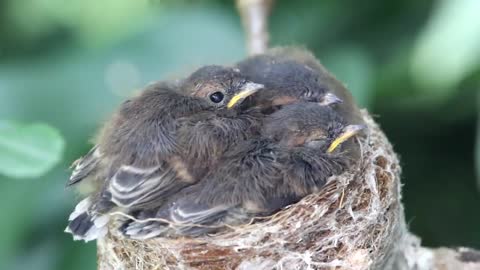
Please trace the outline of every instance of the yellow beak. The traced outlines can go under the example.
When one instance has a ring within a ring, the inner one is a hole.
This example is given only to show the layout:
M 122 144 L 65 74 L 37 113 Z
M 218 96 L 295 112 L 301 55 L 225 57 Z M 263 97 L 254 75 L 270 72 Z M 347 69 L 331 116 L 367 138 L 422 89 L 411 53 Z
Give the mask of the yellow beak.
M 332 142 L 327 151 L 329 153 L 333 152 L 337 147 L 350 138 L 356 135 L 361 131 L 367 127 L 363 125 L 347 125 L 343 130 L 341 134 Z
M 227 105 L 228 110 L 229 109 L 233 107 L 240 102 L 242 102 L 244 99 L 253 94 L 264 87 L 262 84 L 252 83 L 254 82 L 248 82 L 242 87 L 241 91 L 234 95 L 230 100 Z

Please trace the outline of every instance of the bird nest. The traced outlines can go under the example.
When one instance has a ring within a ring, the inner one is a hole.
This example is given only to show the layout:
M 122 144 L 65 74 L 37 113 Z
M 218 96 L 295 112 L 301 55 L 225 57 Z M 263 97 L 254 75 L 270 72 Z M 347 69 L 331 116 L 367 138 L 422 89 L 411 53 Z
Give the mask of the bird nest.
M 363 111 L 364 120 L 369 128 L 368 135 L 360 140 L 362 155 L 355 168 L 340 175 L 331 177 L 325 187 L 318 193 L 309 195 L 298 202 L 269 217 L 260 219 L 250 224 L 229 228 L 219 233 L 202 237 L 173 239 L 161 238 L 140 241 L 126 238 L 115 229 L 115 222 L 111 223 L 109 232 L 105 238 L 98 240 L 98 269 L 294 269 L 382 269 L 387 263 L 400 239 L 404 224 L 403 211 L 400 201 L 400 168 L 397 157 L 386 137 L 366 111 Z

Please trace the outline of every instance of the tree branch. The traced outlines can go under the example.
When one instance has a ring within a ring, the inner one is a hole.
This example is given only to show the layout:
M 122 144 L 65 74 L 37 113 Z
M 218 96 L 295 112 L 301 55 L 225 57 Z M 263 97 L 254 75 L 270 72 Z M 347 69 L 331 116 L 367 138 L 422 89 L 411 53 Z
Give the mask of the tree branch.
M 259 54 L 265 52 L 268 47 L 269 38 L 268 25 L 268 19 L 273 2 L 273 0 L 237 0 L 236 4 L 240 14 L 246 35 L 246 39 L 248 55 Z

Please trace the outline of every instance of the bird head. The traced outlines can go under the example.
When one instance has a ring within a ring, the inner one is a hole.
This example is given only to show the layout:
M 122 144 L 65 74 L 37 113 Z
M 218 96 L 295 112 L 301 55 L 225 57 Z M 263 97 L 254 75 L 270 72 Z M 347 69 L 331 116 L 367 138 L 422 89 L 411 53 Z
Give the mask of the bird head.
M 280 110 L 267 117 L 264 127 L 262 132 L 264 136 L 277 141 L 282 145 L 289 147 L 305 146 L 306 147 L 320 149 L 322 152 L 331 153 L 338 150 L 343 143 L 361 132 L 365 127 L 362 125 L 347 125 L 341 116 L 334 110 L 327 106 L 320 106 L 315 103 L 298 103 L 285 106 Z
M 264 109 L 291 104 L 298 102 L 309 102 L 318 103 L 322 105 L 332 105 L 344 102 L 339 98 L 333 94 L 325 79 L 325 74 L 287 55 L 258 55 L 243 61 L 236 65 L 247 78 L 255 82 L 260 83 L 265 85 L 265 90 L 254 96 L 251 106 L 258 106 Z
M 248 97 L 254 94 L 258 91 L 263 88 L 263 84 L 258 84 L 247 80 L 237 69 L 213 65 L 200 68 L 188 77 L 182 87 L 187 87 L 194 90 L 189 90 L 193 96 L 203 99 L 212 107 L 218 109 L 232 109 L 236 108 Z

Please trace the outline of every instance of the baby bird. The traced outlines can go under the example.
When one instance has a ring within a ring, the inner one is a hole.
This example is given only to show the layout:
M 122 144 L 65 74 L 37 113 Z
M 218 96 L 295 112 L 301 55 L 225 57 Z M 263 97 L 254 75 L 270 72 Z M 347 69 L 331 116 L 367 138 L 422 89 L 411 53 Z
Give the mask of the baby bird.
M 265 91 L 256 96 L 252 96 L 249 104 L 263 108 L 264 111 L 274 108 L 280 105 L 285 105 L 300 101 L 317 102 L 327 105 L 332 104 L 337 104 L 335 107 L 337 112 L 344 118 L 347 123 L 362 123 L 363 120 L 351 94 L 340 81 L 327 71 L 311 53 L 304 49 L 292 47 L 278 48 L 271 49 L 264 54 L 256 55 L 238 63 L 237 66 L 244 75 L 250 80 L 265 85 Z
M 125 224 L 123 230 L 125 235 L 139 239 L 146 239 L 158 236 L 166 236 L 173 237 L 181 235 L 195 236 L 216 231 L 222 227 L 246 223 L 255 217 L 269 215 L 288 205 L 296 202 L 308 194 L 319 191 L 330 176 L 340 174 L 349 168 L 352 162 L 347 154 L 343 152 L 342 143 L 359 133 L 365 127 L 361 125 L 348 125 L 333 109 L 313 103 L 298 103 L 286 106 L 266 118 L 261 137 L 245 141 L 227 153 L 215 169 L 211 171 L 199 182 L 184 189 L 170 198 L 167 202 L 156 211 L 139 212 L 137 216 L 138 220 Z
M 81 239 L 88 241 L 104 236 L 110 212 L 114 211 L 131 212 L 137 209 L 146 209 L 158 207 L 168 198 L 184 188 L 196 182 L 209 164 L 202 165 L 204 160 L 217 159 L 208 155 L 219 155 L 230 143 L 243 140 L 259 126 L 255 117 L 242 112 L 239 106 L 246 98 L 259 90 L 264 86 L 249 81 L 235 69 L 216 66 L 206 66 L 198 70 L 178 85 L 160 82 L 149 85 L 141 94 L 123 103 L 101 132 L 93 149 L 84 157 L 76 162 L 74 171 L 67 185 L 92 185 L 89 196 L 79 203 L 69 218 L 69 222 L 66 232 L 73 234 L 75 240 Z M 211 127 L 210 133 L 198 133 L 205 124 Z M 222 136 L 229 137 L 228 142 L 222 141 Z M 215 150 L 209 149 L 214 144 Z M 218 135 L 203 138 L 212 134 Z

